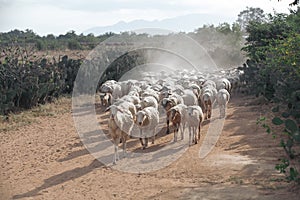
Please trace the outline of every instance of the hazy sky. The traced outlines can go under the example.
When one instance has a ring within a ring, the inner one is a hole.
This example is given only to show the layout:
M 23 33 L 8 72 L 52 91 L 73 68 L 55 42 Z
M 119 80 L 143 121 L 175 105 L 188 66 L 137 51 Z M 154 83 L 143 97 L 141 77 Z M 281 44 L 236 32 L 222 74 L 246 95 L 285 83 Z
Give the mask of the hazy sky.
M 57 35 L 66 33 L 67 31 L 74 30 L 78 33 L 95 26 L 103 26 L 115 24 L 121 20 L 127 22 L 137 19 L 152 20 L 160 20 L 193 13 L 199 13 L 216 14 L 225 18 L 236 19 L 239 12 L 247 7 L 259 7 L 268 13 L 273 12 L 273 8 L 278 12 L 288 12 L 288 4 L 293 0 L 283 0 L 279 2 L 276 0 L 59 0 L 55 1 L 51 0 L 0 0 L 0 32 L 6 32 L 15 29 L 19 29 L 24 30 L 28 28 L 39 34 L 44 35 L 51 33 Z

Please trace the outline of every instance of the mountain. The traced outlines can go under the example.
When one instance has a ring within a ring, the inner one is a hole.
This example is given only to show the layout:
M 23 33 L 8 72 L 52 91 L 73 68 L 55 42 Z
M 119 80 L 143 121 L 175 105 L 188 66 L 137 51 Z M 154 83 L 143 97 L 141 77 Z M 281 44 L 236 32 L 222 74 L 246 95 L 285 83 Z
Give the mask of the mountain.
M 133 31 L 138 29 L 149 28 L 158 28 L 170 30 L 177 32 L 181 31 L 188 32 L 193 31 L 198 28 L 203 26 L 205 24 L 212 24 L 217 25 L 221 23 L 226 22 L 231 23 L 235 21 L 235 19 L 220 15 L 200 14 L 191 14 L 187 15 L 171 18 L 160 20 L 146 21 L 148 20 L 136 20 L 128 22 L 121 21 L 113 25 L 109 26 L 104 26 L 94 27 L 87 30 L 82 33 L 86 34 L 93 33 L 94 35 L 98 35 L 103 34 L 107 32 L 111 32 L 118 33 L 128 31 Z

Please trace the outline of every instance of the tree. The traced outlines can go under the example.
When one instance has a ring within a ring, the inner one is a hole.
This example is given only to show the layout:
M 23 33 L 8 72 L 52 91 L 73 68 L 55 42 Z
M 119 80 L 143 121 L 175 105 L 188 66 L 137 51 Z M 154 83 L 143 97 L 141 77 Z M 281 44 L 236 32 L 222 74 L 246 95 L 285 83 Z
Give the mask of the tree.
M 216 30 L 224 34 L 228 34 L 231 33 L 231 28 L 229 23 L 224 23 L 220 24 L 216 29 L 218 29 Z
M 258 22 L 260 23 L 266 21 L 266 18 L 263 10 L 260 8 L 246 7 L 246 10 L 241 11 L 238 15 L 237 23 L 240 25 L 242 31 L 246 31 L 246 27 L 248 26 L 250 22 Z

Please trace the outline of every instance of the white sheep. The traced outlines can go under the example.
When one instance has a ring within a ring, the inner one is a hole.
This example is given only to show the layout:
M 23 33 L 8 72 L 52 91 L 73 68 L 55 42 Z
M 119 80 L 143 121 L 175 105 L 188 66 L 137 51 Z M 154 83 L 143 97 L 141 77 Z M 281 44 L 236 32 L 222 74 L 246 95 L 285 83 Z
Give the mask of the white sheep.
M 217 95 L 217 102 L 219 106 L 220 112 L 220 118 L 225 117 L 227 104 L 230 98 L 230 96 L 229 92 L 225 89 L 221 89 L 221 91 L 220 89 Z
M 130 111 L 133 117 L 134 118 L 137 111 L 136 110 L 136 106 L 131 102 L 120 99 L 118 100 L 111 106 L 106 109 L 106 111 L 110 110 L 112 106 L 116 106 L 123 109 L 128 110 Z
M 135 105 L 136 105 L 140 104 L 140 100 L 139 97 L 130 95 L 126 95 L 122 97 L 118 100 L 122 100 L 130 102 L 134 104 Z
M 194 143 L 197 144 L 198 140 L 200 140 L 201 123 L 203 122 L 204 118 L 204 116 L 202 110 L 200 106 L 189 106 L 188 105 L 187 110 L 186 120 L 189 131 L 189 145 L 191 145 L 194 140 Z M 198 128 L 198 134 L 196 133 L 197 131 Z
M 159 96 L 158 92 L 152 89 L 148 88 L 142 92 L 141 97 L 146 97 L 150 96 L 154 97 L 157 101 L 158 103 L 159 101 Z
M 100 92 L 105 93 L 111 93 L 113 92 L 113 88 L 114 86 L 117 82 L 114 80 L 108 80 L 102 84 L 100 88 Z
M 198 105 L 198 99 L 192 90 L 184 90 L 184 95 L 183 93 L 182 98 L 183 100 L 185 105 L 190 106 L 194 105 Z
M 112 93 L 113 101 L 113 102 L 122 97 L 123 95 L 121 85 L 118 83 L 117 83 L 113 85 L 113 89 L 111 95 Z
M 126 155 L 126 143 L 128 135 L 130 135 L 132 129 L 134 124 L 133 116 L 132 116 L 131 112 L 126 109 L 120 107 L 115 105 L 111 105 L 109 108 L 111 113 L 110 115 L 110 119 L 108 121 L 109 134 L 110 134 L 113 140 L 114 146 L 114 153 L 113 164 L 116 164 L 116 161 L 119 160 L 118 145 L 120 142 L 120 138 L 122 141 L 124 158 Z
M 229 92 L 231 92 L 231 88 L 232 88 L 231 84 L 229 80 L 225 78 L 221 78 L 223 79 L 218 80 L 216 86 L 217 84 L 217 90 L 225 89 Z
M 143 109 L 147 107 L 155 107 L 153 108 L 158 109 L 158 102 L 156 98 L 152 96 L 146 96 L 142 98 L 140 103 L 141 107 L 141 109 Z
M 148 146 L 148 138 L 151 137 L 152 137 L 152 144 L 154 144 L 156 129 L 159 123 L 159 115 L 158 110 L 153 107 L 147 107 L 142 110 L 138 111 L 136 114 L 136 118 L 135 122 L 138 126 L 140 130 L 140 139 L 143 150 L 144 149 Z
M 216 88 L 216 83 L 214 81 L 210 80 L 205 80 L 202 85 L 202 88 L 209 86 L 213 86 L 211 87 Z

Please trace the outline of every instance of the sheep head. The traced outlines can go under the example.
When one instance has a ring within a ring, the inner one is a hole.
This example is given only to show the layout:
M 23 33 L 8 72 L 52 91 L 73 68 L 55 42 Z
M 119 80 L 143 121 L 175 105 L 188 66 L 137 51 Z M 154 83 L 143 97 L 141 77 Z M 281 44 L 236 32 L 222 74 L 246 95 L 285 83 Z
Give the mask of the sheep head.
M 140 126 L 145 126 L 149 124 L 149 117 L 145 111 L 141 110 L 142 111 L 138 111 L 136 114 L 136 124 Z
M 164 98 L 162 102 L 162 106 L 166 109 L 164 110 L 168 110 L 176 105 L 175 100 L 171 98 Z

